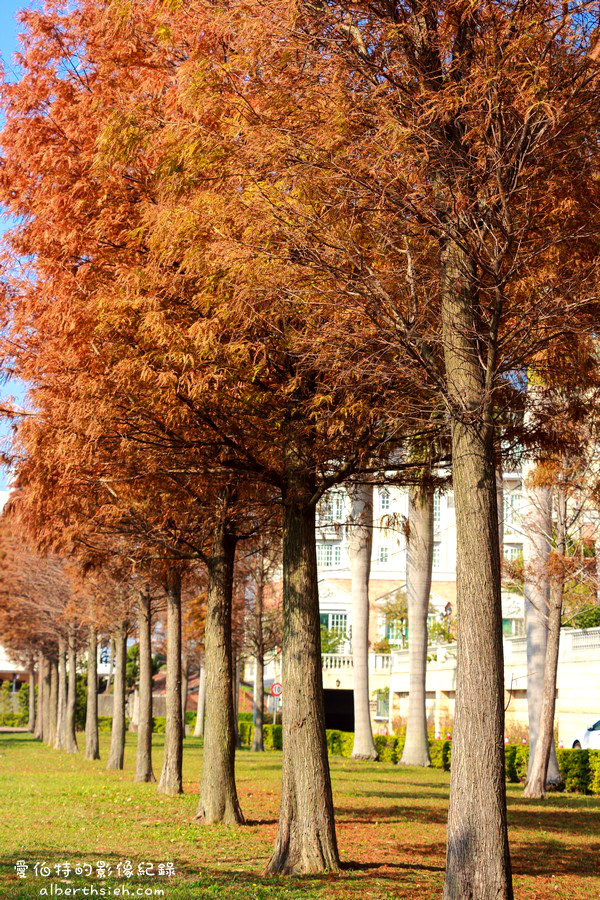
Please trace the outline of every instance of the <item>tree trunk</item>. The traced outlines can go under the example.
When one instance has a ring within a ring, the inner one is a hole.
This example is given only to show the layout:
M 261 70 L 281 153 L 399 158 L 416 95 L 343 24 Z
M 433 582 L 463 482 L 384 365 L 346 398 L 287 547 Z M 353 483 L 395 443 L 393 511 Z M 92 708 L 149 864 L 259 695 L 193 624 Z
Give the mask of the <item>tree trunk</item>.
M 539 726 L 533 757 L 530 761 L 528 777 L 524 792 L 526 798 L 544 799 L 547 782 L 547 774 L 554 745 L 554 720 L 562 609 L 564 593 L 564 576 L 562 572 L 557 572 L 550 577 L 550 596 L 542 698 L 541 702 Z M 557 500 L 557 529 L 556 553 L 561 565 L 566 552 L 566 496 L 560 491 Z
M 409 490 L 409 533 L 407 542 L 406 582 L 408 617 L 409 686 L 409 696 L 406 737 L 401 762 L 406 765 L 431 766 L 428 740 L 426 702 L 426 678 L 428 635 L 427 622 L 431 585 L 434 536 L 434 503 L 433 486 L 426 484 L 422 486 L 411 486 Z
M 185 738 L 186 732 L 186 713 L 189 685 L 189 661 L 187 653 L 182 651 L 181 666 L 181 696 L 182 718 L 182 733 Z
M 349 485 L 350 511 L 347 524 L 347 535 L 352 597 L 352 641 L 354 689 L 353 696 L 355 725 L 352 758 L 376 760 L 378 756 L 373 739 L 370 710 L 369 679 L 369 587 L 373 533 L 373 487 L 371 483 Z
M 30 665 L 29 676 L 28 719 L 28 731 L 35 734 L 36 726 L 36 714 L 35 691 L 35 678 L 33 660 Z
M 313 874 L 339 870 L 339 864 L 330 776 L 327 753 L 323 698 L 319 607 L 316 555 L 314 506 L 299 499 L 293 485 L 284 507 L 283 542 L 283 648 L 282 679 L 284 692 L 283 729 L 282 791 L 278 831 L 274 851 L 267 868 L 267 873 Z
M 233 699 L 234 735 L 236 748 L 241 748 L 241 741 L 239 729 L 239 699 L 241 679 L 241 658 L 235 649 L 232 649 L 233 655 L 233 679 L 232 683 Z
M 528 772 L 529 779 L 536 747 L 544 688 L 544 675 L 548 633 L 548 614 L 550 606 L 550 584 L 548 570 L 553 527 L 552 516 L 552 492 L 550 488 L 532 485 L 531 480 L 535 466 L 531 464 L 524 474 L 524 482 L 526 502 L 524 513 L 524 557 L 525 565 L 524 598 L 527 650 L 527 695 L 530 754 Z M 558 765 L 554 744 L 552 744 L 547 774 L 548 784 L 559 785 L 563 783 Z
M 498 512 L 498 536 L 500 559 L 502 565 L 504 555 L 504 530 L 505 526 L 504 517 L 504 486 L 502 460 L 498 453 L 496 472 L 496 488 Z
M 90 760 L 100 759 L 99 746 L 98 723 L 98 687 L 97 664 L 97 637 L 95 627 L 91 624 L 89 628 L 87 662 L 88 666 L 87 675 L 87 700 L 85 734 L 85 759 Z
M 181 576 L 176 570 L 172 568 L 168 575 L 165 587 L 167 600 L 167 660 L 166 683 L 166 721 L 163 766 L 158 787 L 158 792 L 170 795 L 182 794 L 182 757 L 183 741 L 181 698 Z
M 597 603 L 600 603 L 600 513 L 597 513 L 598 519 L 596 526 L 595 552 L 596 570 L 596 599 Z
M 206 690 L 206 675 L 204 662 L 201 662 L 199 669 L 199 682 L 198 689 L 197 712 L 194 730 L 194 737 L 203 737 L 204 733 L 205 696 Z
M 37 713 L 35 731 L 34 735 L 36 739 L 44 741 L 44 723 L 46 700 L 44 693 L 44 679 L 46 667 L 46 660 L 41 650 L 38 654 L 38 675 L 37 680 L 38 684 L 37 707 Z
M 49 699 L 48 720 L 48 727 L 47 731 L 48 737 L 48 744 L 54 748 L 56 741 L 58 713 L 58 682 L 59 678 L 58 667 L 58 659 L 55 657 L 51 659 L 49 666 L 49 690 L 48 695 Z
M 126 701 L 126 667 L 127 645 L 127 625 L 123 622 L 114 637 L 115 657 L 114 680 L 113 713 L 110 748 L 107 763 L 107 769 L 123 769 L 124 757 L 126 717 L 125 713 Z
M 66 739 L 65 735 L 66 723 L 67 687 L 66 664 L 66 642 L 63 636 L 59 636 L 58 641 L 58 694 L 57 723 L 54 742 L 53 746 L 57 749 L 64 749 L 66 745 Z
M 69 753 L 78 753 L 78 748 L 76 734 L 76 648 L 74 628 L 70 625 L 68 635 L 68 688 L 66 702 L 65 719 L 64 742 L 65 750 Z
M 205 710 L 203 763 L 199 805 L 196 818 L 208 824 L 222 822 L 229 824 L 243 824 L 243 818 L 238 800 L 235 779 L 235 733 L 232 688 L 232 597 L 236 539 L 223 524 L 215 528 L 212 552 L 208 567 L 208 591 L 205 633 L 206 705 Z
M 441 254 L 442 319 L 447 390 L 451 416 L 452 451 L 457 540 L 458 659 L 444 900 L 512 900 L 513 896 L 506 816 L 504 741 L 504 675 L 497 502 L 493 423 L 490 416 L 491 398 L 482 367 L 474 308 L 478 283 L 469 261 L 456 244 L 448 240 Z M 493 372 L 494 360 L 487 359 L 487 375 Z
M 145 592 L 141 592 L 138 599 L 139 660 L 139 692 L 136 767 L 135 782 L 155 782 L 152 765 L 152 668 L 151 645 L 151 596 Z
M 264 588 L 263 555 L 262 547 L 259 556 L 259 566 L 256 585 L 255 607 L 254 611 L 255 621 L 255 666 L 254 689 L 254 708 L 253 713 L 254 727 L 252 744 L 250 749 L 254 752 L 264 752 L 263 727 L 264 701 L 264 645 L 263 622 Z
M 110 691 L 113 680 L 114 675 L 116 652 L 116 643 L 114 638 L 111 638 L 109 642 L 109 676 L 107 681 L 106 690 L 107 695 Z

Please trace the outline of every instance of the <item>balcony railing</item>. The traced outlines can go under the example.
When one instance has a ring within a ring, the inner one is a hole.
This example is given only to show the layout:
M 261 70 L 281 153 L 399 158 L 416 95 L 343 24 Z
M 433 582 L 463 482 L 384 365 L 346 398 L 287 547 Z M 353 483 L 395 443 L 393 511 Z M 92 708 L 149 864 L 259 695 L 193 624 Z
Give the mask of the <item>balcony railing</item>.
M 561 634 L 560 656 L 561 660 L 570 659 L 580 660 L 588 655 L 592 659 L 600 659 L 600 627 L 586 630 L 564 629 Z M 400 650 L 389 654 L 369 653 L 369 672 L 393 671 L 398 674 L 408 670 L 409 650 Z M 456 665 L 457 653 L 457 644 L 441 644 L 428 648 L 429 667 L 446 669 Z M 525 664 L 527 650 L 526 638 L 522 637 L 504 638 L 504 655 L 507 663 Z M 322 654 L 323 670 L 353 670 L 353 659 L 348 647 L 342 648 L 347 652 Z
M 330 653 L 322 655 L 323 670 L 344 670 L 353 668 L 353 657 L 348 654 L 337 654 Z M 369 653 L 369 671 L 384 671 L 389 670 L 391 663 L 391 654 L 385 654 Z

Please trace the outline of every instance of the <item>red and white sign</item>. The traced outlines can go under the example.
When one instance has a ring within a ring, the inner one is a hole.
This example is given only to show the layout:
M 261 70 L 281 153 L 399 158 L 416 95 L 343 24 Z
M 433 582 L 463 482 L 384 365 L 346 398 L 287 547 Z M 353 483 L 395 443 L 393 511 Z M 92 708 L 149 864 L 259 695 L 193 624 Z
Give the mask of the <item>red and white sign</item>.
M 271 692 L 272 696 L 277 697 L 281 697 L 283 690 L 282 684 L 278 682 L 274 682 L 271 688 Z

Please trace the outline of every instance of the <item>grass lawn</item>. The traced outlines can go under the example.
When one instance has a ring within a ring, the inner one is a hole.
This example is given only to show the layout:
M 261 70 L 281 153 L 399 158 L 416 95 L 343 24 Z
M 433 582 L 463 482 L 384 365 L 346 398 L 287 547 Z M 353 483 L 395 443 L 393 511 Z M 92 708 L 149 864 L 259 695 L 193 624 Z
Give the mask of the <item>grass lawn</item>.
M 194 823 L 202 751 L 197 740 L 187 738 L 184 753 L 185 794 L 177 798 L 161 797 L 154 786 L 132 784 L 136 736 L 128 735 L 124 772 L 105 771 L 109 735 L 101 735 L 102 761 L 91 763 L 45 747 L 23 734 L 0 734 L 0 898 L 25 898 L 63 895 L 50 892 L 50 882 L 61 888 L 85 887 L 104 890 L 104 896 L 123 896 L 115 889 L 125 883 L 131 896 L 153 896 L 136 890 L 162 887 L 166 900 L 194 897 L 244 898 L 440 898 L 442 889 L 449 776 L 442 771 L 355 762 L 334 756 L 331 760 L 339 845 L 344 866 L 341 876 L 265 879 L 261 877 L 275 836 L 279 799 L 281 754 L 273 751 L 259 756 L 240 750 L 237 768 L 239 794 L 248 825 L 242 828 L 201 826 Z M 510 832 L 516 894 L 517 898 L 600 898 L 600 798 L 558 794 L 543 802 L 524 802 L 520 786 L 509 786 Z M 96 863 L 99 859 L 116 868 L 120 861 L 163 863 L 174 863 L 175 877 L 96 878 L 73 874 L 36 878 L 31 869 L 34 863 Z M 160 771 L 163 738 L 155 736 L 155 771 Z M 18 878 L 13 865 L 23 859 L 30 867 L 25 879 Z

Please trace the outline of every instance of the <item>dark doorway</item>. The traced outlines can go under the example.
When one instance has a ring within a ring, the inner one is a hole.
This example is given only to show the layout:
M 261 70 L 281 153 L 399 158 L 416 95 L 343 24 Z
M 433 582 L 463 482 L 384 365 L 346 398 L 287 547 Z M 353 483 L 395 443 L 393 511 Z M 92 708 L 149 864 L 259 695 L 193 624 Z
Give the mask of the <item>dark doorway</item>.
M 333 729 L 350 732 L 354 732 L 354 714 L 353 691 L 348 690 L 324 689 L 325 723 L 327 729 Z

